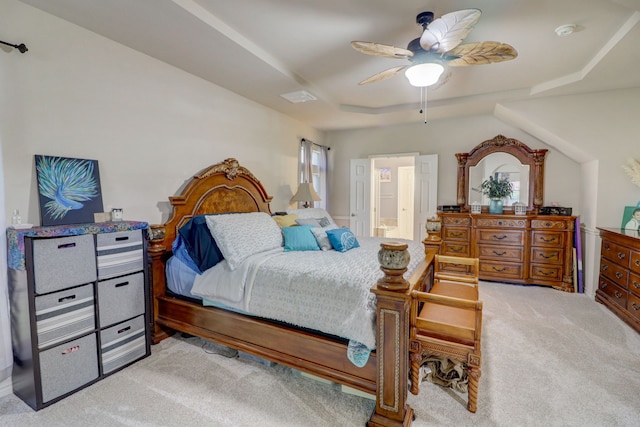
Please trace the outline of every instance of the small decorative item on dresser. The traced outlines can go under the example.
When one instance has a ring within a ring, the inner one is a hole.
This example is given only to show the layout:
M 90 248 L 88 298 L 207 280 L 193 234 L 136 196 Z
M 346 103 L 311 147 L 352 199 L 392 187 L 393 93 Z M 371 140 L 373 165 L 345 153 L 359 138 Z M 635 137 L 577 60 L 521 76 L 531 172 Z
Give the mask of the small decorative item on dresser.
M 552 215 L 571 216 L 572 214 L 572 208 L 568 207 L 550 206 L 545 206 L 540 209 L 540 214 L 545 215 Z
M 123 210 L 120 208 L 113 208 L 111 214 L 111 220 L 114 221 L 122 221 L 123 219 Z
M 482 211 L 482 207 L 480 203 L 476 201 L 474 201 L 471 205 L 471 213 L 474 214 L 480 214 Z
M 526 208 L 527 208 L 525 204 L 520 202 L 517 202 L 513 204 L 514 209 L 514 213 L 517 215 L 525 215 L 526 213 Z

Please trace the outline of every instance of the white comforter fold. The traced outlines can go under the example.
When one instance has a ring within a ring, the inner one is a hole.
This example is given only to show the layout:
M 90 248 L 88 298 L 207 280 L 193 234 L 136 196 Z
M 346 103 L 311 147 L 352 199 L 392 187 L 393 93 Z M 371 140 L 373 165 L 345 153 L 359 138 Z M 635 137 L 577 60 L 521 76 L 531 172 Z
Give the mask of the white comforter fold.
M 334 251 L 285 252 L 281 249 L 263 252 L 250 257 L 234 271 L 230 270 L 224 261 L 197 277 L 191 293 L 207 300 L 221 303 L 257 316 L 278 320 L 356 341 L 371 349 L 375 349 L 375 296 L 370 293 L 370 288 L 382 276 L 377 259 L 380 242 L 388 239 L 359 237 L 360 247 L 342 253 Z M 423 244 L 408 241 L 411 260 L 406 278 L 424 256 Z

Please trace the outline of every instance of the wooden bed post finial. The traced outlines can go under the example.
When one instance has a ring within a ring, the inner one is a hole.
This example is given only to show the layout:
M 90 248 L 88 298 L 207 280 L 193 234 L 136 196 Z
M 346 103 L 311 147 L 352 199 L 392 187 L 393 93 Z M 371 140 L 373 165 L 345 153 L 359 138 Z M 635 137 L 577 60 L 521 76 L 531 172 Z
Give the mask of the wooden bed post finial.
M 381 248 L 378 253 L 378 260 L 381 266 L 380 269 L 385 273 L 384 277 L 378 280 L 377 285 L 384 289 L 398 291 L 408 290 L 409 286 L 409 282 L 402 275 L 407 271 L 407 267 L 410 261 L 410 257 L 407 244 L 399 242 L 384 242 L 380 244 Z

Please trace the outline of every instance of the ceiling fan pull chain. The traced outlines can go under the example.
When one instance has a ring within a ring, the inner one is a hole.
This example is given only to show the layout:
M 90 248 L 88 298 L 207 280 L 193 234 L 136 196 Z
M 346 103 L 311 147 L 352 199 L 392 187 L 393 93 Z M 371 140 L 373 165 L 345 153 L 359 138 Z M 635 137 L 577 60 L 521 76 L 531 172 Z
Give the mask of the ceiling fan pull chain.
M 422 88 L 423 94 L 422 96 L 423 100 L 423 106 L 424 122 L 426 125 L 427 121 L 427 88 L 425 87 Z

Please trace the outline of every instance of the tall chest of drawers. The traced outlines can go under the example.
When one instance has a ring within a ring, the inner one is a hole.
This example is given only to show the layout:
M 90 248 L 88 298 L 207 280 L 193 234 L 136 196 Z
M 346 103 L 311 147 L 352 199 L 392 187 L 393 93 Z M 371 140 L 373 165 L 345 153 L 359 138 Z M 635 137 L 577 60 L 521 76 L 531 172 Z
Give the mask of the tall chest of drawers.
M 601 248 L 600 271 L 595 299 L 603 304 L 638 332 L 640 332 L 640 238 L 636 230 L 628 230 L 599 228 L 602 243 Z M 626 232 L 634 235 L 624 234 Z
M 59 400 L 150 354 L 149 319 L 145 229 L 147 223 L 124 221 L 76 226 L 38 227 L 26 230 L 7 230 L 7 237 L 9 244 L 9 284 L 14 362 L 12 381 L 14 393 L 34 409 L 38 410 Z
M 549 286 L 566 291 L 573 292 L 572 265 L 572 252 L 575 217 L 567 216 L 535 215 L 449 213 L 439 212 L 442 222 L 442 237 L 441 254 L 448 255 L 480 258 L 480 279 L 506 282 Z

